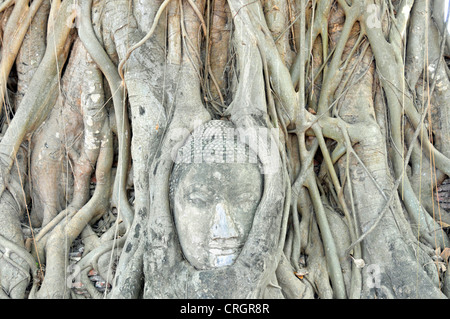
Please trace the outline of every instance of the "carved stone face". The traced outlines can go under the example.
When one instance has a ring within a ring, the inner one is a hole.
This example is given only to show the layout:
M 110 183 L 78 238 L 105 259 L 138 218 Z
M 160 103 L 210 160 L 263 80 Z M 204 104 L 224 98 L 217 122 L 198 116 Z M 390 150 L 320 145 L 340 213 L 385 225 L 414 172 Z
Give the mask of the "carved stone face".
M 250 231 L 256 209 L 262 196 L 263 180 L 257 164 L 243 163 L 222 164 L 218 163 L 200 163 L 198 164 L 186 164 L 182 171 L 173 196 L 173 211 L 176 228 L 183 253 L 188 262 L 197 269 L 209 269 L 232 265 L 240 253 Z

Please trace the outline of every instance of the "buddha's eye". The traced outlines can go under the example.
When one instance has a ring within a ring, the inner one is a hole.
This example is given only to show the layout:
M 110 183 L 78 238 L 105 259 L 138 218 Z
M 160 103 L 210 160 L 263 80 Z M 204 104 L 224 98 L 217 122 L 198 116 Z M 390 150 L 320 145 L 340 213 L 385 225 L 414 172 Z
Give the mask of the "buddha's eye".
M 256 197 L 256 196 L 254 193 L 250 192 L 243 192 L 245 193 L 238 194 L 235 198 L 238 203 L 243 204 L 250 203 L 254 201 Z
M 186 196 L 187 200 L 194 204 L 195 205 L 203 205 L 208 202 L 209 197 L 207 193 L 206 192 L 198 191 L 193 191 Z

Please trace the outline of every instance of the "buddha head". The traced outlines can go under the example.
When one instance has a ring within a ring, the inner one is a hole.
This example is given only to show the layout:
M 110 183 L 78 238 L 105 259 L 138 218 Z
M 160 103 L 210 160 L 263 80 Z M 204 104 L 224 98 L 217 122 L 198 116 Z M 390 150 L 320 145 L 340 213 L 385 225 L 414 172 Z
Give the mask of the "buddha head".
M 251 229 L 255 213 L 262 195 L 263 181 L 259 163 L 255 154 L 233 134 L 233 126 L 230 122 L 214 120 L 206 123 L 194 131 L 179 150 L 171 176 L 170 185 L 170 200 L 175 225 L 181 249 L 186 260 L 194 267 L 199 270 L 211 269 L 232 265 L 235 261 L 243 247 Z

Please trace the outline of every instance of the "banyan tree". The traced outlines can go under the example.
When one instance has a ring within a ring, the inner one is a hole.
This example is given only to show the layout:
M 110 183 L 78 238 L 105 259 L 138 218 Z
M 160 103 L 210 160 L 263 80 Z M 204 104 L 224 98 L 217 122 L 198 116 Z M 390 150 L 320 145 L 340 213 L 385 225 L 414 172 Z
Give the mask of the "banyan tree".
M 0 0 L 1 59 L 0 66 L 0 298 L 287 298 L 291 299 L 430 298 L 450 298 L 449 248 L 450 204 L 450 94 L 448 1 L 406 0 Z

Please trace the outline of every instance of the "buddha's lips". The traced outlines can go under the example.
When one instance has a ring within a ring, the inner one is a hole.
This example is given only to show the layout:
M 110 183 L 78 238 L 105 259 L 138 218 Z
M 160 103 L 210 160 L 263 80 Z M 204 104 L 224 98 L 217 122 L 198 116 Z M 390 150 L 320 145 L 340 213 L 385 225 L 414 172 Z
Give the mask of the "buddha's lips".
M 214 245 L 209 247 L 209 252 L 215 255 L 229 255 L 236 254 L 242 247 L 242 245 L 238 245 L 218 246 Z

